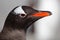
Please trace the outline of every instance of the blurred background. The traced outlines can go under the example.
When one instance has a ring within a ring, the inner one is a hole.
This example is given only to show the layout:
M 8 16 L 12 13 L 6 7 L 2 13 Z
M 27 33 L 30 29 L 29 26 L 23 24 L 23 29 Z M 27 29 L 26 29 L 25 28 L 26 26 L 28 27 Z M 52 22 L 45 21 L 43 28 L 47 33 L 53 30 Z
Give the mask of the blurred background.
M 27 33 L 27 37 L 26 35 L 27 40 L 60 40 L 60 24 L 58 23 L 60 23 L 59 19 L 60 21 L 60 16 L 59 12 L 60 8 L 59 7 L 60 3 L 59 5 L 60 1 L 60 0 L 0 0 L 0 32 L 3 28 L 3 26 L 6 18 L 9 12 L 15 7 L 19 5 L 21 6 L 24 5 L 30 6 L 34 8 L 35 9 L 45 11 L 51 11 L 52 13 L 52 15 L 48 17 L 43 18 L 39 20 L 33 24 L 32 24 L 30 28 L 28 28 Z

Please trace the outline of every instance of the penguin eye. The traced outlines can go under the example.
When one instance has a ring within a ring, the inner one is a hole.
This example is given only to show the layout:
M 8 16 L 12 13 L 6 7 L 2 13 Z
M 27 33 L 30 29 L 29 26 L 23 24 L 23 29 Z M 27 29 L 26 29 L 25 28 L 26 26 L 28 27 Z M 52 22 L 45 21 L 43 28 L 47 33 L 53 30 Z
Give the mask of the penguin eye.
M 24 16 L 25 18 L 27 14 L 20 14 L 20 17 L 24 18 Z

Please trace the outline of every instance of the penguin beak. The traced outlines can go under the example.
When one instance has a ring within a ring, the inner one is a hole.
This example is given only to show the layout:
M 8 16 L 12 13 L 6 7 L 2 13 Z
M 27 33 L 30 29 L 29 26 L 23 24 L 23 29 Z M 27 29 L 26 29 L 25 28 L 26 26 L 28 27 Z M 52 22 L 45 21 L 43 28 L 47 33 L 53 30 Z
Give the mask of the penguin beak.
M 36 17 L 42 18 L 43 17 L 50 16 L 51 14 L 51 12 L 49 11 L 39 11 L 32 8 L 28 6 L 22 6 L 22 8 L 24 11 L 26 13 L 30 15 L 31 13 L 31 16 Z
M 44 17 L 52 15 L 51 14 L 51 12 L 47 11 L 40 11 L 42 12 L 37 12 L 32 14 L 32 16 L 37 17 L 43 18 Z

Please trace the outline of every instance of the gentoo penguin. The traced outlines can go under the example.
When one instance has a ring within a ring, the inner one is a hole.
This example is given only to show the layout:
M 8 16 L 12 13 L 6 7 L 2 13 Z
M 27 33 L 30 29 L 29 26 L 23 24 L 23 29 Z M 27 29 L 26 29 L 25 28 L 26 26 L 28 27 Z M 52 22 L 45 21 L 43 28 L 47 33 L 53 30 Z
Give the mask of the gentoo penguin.
M 26 40 L 26 32 L 28 27 L 33 23 L 39 19 L 40 19 L 46 16 L 50 16 L 51 14 L 51 12 L 47 11 L 39 11 L 32 8 L 28 6 L 18 6 L 14 8 L 8 15 L 4 24 L 3 30 L 0 32 L 0 40 Z

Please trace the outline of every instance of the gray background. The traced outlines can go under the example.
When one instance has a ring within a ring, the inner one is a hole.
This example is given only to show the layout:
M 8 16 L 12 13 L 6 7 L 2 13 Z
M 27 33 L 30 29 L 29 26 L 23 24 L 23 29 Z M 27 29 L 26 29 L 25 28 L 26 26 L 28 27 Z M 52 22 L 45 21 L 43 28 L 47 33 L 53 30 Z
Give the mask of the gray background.
M 38 5 L 35 5 L 34 8 L 40 9 L 39 10 L 48 10 L 51 11 L 53 14 L 52 16 L 44 18 L 36 22 L 34 25 L 35 25 L 35 28 L 36 30 L 35 31 L 36 31 L 36 36 L 38 40 L 43 39 L 43 40 L 48 40 L 48 38 L 51 38 L 52 37 L 52 38 L 55 38 L 56 37 L 56 38 L 60 38 L 60 25 L 59 25 L 59 22 L 60 22 L 60 15 L 58 11 L 59 11 L 59 6 L 57 4 L 53 2 L 57 2 L 58 3 L 56 0 L 54 0 L 52 1 L 52 0 L 49 1 L 49 0 L 45 1 L 44 0 L 41 0 L 41 2 L 40 2 L 40 0 L 37 1 L 35 0 L 35 4 L 37 3 Z M 8 14 L 13 8 L 19 5 L 21 6 L 21 5 L 31 5 L 34 2 L 30 0 L 0 0 L 0 30 L 2 30 L 4 24 L 4 22 Z M 33 35 L 31 36 L 29 35 L 30 40 L 33 40 L 33 37 L 35 37 Z M 40 5 L 40 3 L 42 4 Z M 46 28 L 48 29 L 46 30 Z M 35 40 L 36 40 L 36 37 Z M 48 2 L 48 4 L 47 3 Z M 49 30 L 47 31 L 47 30 Z M 49 33 L 49 32 L 51 32 Z M 44 1 L 44 2 L 43 1 Z M 37 2 L 38 2 L 38 3 Z M 50 3 L 51 2 L 51 3 Z M 49 4 L 50 3 L 50 4 Z M 52 5 L 52 6 L 51 6 Z

